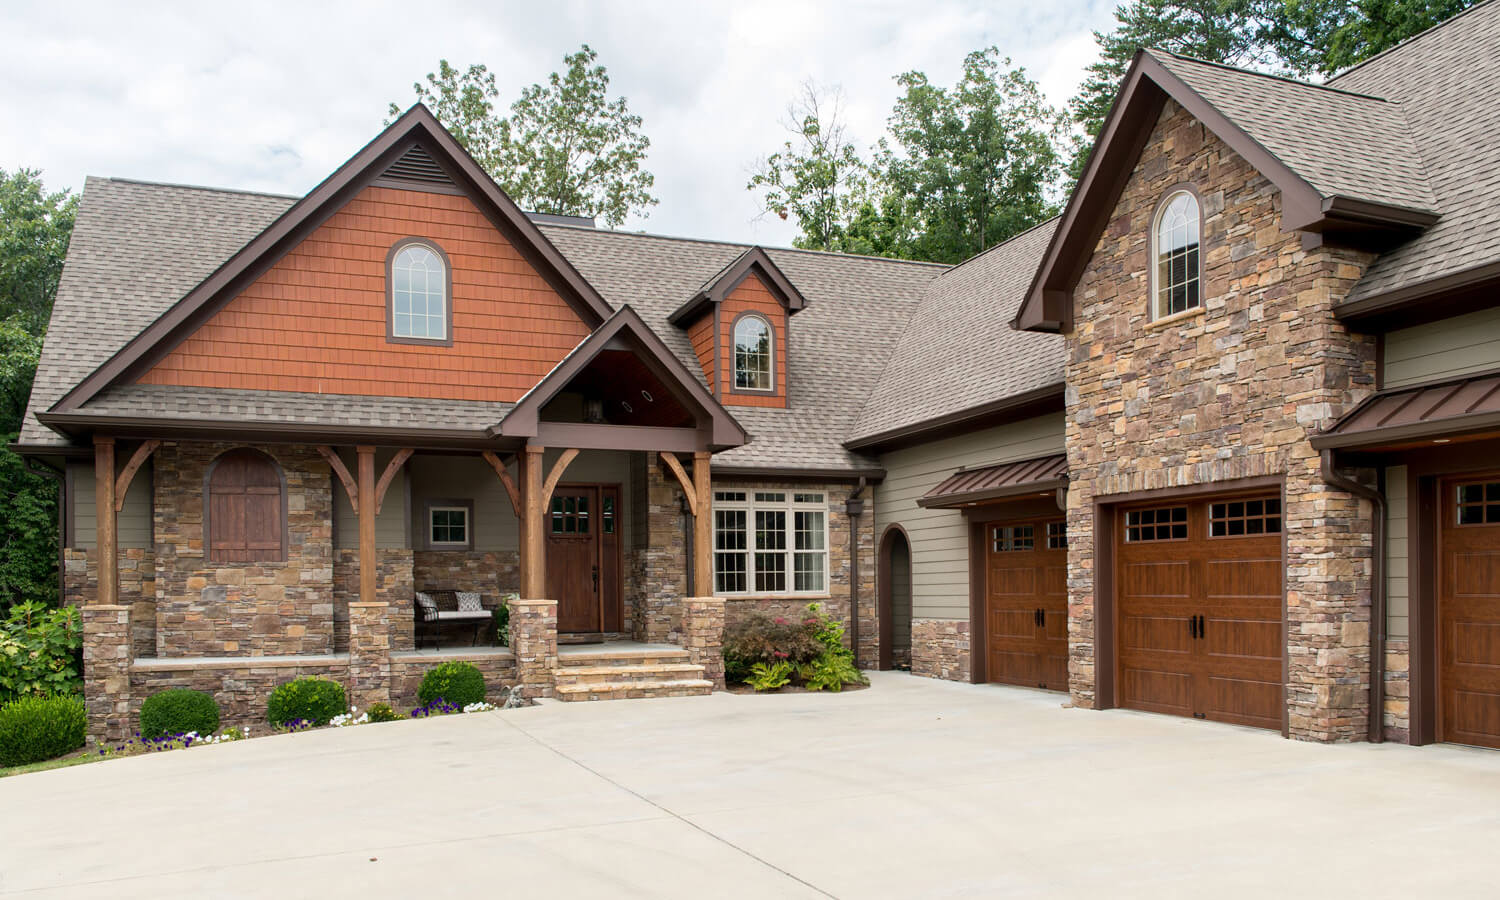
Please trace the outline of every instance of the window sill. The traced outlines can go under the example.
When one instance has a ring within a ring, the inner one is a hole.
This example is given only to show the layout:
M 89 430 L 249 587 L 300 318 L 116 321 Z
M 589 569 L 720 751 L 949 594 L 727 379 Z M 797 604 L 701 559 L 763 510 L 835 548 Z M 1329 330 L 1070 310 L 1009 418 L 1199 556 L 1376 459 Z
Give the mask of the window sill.
M 728 600 L 767 601 L 780 601 L 789 600 L 815 602 L 833 600 L 832 595 L 826 592 L 808 592 L 806 593 L 715 593 L 713 597 Z
M 1158 319 L 1148 323 L 1144 326 L 1144 330 L 1154 330 L 1203 316 L 1205 312 L 1204 308 L 1201 306 L 1196 308 Z

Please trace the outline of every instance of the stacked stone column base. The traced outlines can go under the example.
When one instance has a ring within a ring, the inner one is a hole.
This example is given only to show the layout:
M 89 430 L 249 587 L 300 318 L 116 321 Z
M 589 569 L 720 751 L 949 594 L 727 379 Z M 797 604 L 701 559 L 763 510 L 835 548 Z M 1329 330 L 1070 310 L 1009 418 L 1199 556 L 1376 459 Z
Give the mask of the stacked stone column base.
M 85 701 L 88 720 L 88 735 L 97 742 L 123 740 L 130 732 L 130 668 L 132 663 L 130 607 L 121 605 L 92 605 L 81 609 Z
M 704 667 L 704 678 L 713 682 L 715 689 L 725 689 L 725 673 L 722 649 L 726 610 L 725 599 L 712 597 L 692 597 L 682 600 L 681 631 L 681 646 L 688 652 L 690 663 Z
M 349 670 L 348 679 L 350 704 L 364 710 L 376 703 L 390 703 L 392 625 L 389 604 L 384 602 L 357 602 L 349 604 Z
M 509 625 L 510 643 L 516 666 L 516 688 L 526 700 L 553 696 L 558 662 L 557 637 L 557 605 L 555 600 L 509 598 L 508 602 L 510 609 Z

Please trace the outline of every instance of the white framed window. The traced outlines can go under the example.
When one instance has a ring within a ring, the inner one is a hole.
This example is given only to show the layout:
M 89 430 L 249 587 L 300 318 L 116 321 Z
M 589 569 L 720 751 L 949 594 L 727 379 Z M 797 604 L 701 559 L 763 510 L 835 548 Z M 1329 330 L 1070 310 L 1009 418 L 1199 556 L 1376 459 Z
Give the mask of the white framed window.
M 407 240 L 394 245 L 388 259 L 389 307 L 389 338 L 396 341 L 448 343 L 451 318 L 449 306 L 449 269 L 446 258 L 436 245 L 416 240 Z
M 763 317 L 757 314 L 744 314 L 733 325 L 734 363 L 734 389 L 744 391 L 771 391 L 775 390 L 774 355 L 774 336 L 770 323 Z
M 1200 252 L 1201 210 L 1196 196 L 1191 191 L 1179 190 L 1169 195 L 1160 206 L 1153 229 L 1152 319 L 1159 319 L 1186 312 L 1201 306 L 1201 256 Z
M 715 555 L 715 594 L 822 594 L 828 591 L 828 504 L 823 492 L 722 490 L 714 493 Z
M 446 506 L 434 505 L 428 507 L 428 527 L 429 545 L 434 548 L 443 547 L 468 547 L 470 543 L 470 509 L 466 506 Z

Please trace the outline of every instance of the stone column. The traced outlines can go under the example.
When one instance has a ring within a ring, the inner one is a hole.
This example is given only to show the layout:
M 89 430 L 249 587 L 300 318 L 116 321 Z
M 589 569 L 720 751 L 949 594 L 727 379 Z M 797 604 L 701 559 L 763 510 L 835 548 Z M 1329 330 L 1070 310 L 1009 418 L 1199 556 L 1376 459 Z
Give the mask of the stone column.
M 130 720 L 131 692 L 130 679 L 131 655 L 130 607 L 121 605 L 84 606 L 81 611 L 85 701 L 88 719 L 88 735 L 97 742 L 121 741 L 132 732 Z
M 557 604 L 554 600 L 512 597 L 507 599 L 510 609 L 509 627 L 511 648 L 515 658 L 517 686 L 525 700 L 553 696 L 558 659 L 557 640 Z
M 392 627 L 389 604 L 382 602 L 355 602 L 349 604 L 350 625 L 348 690 L 350 704 L 366 711 L 374 703 L 391 703 L 391 641 Z
M 716 597 L 689 597 L 682 600 L 682 616 L 681 635 L 682 647 L 688 652 L 690 662 L 704 667 L 705 678 L 713 682 L 715 689 L 723 689 L 726 685 L 722 649 L 725 620 L 725 599 Z

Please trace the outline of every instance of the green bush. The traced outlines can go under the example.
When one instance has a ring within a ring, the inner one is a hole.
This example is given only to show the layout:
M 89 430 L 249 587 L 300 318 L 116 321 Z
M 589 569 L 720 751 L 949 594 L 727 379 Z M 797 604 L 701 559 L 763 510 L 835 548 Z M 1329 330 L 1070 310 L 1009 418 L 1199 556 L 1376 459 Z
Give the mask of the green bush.
M 67 696 L 41 697 L 29 696 L 0 707 L 0 766 L 10 767 L 48 760 L 76 750 L 84 745 L 87 718 L 83 701 L 79 697 Z
M 399 721 L 401 717 L 389 704 L 383 703 L 375 703 L 366 710 L 370 722 L 382 722 Z
M 497 646 L 509 646 L 509 626 L 510 608 L 506 598 L 515 595 L 506 595 L 493 611 L 493 631 L 492 638 Z
M 310 677 L 306 677 L 278 685 L 272 692 L 268 701 L 268 720 L 272 726 L 283 726 L 300 720 L 316 725 L 326 725 L 330 719 L 349 711 L 343 686 L 335 681 Z
M 143 702 L 139 716 L 140 737 L 147 740 L 193 732 L 203 737 L 213 735 L 220 725 L 220 712 L 212 696 L 204 692 L 187 689 L 171 689 L 154 694 Z
M 75 694 L 81 691 L 81 633 L 80 614 L 76 608 L 49 609 L 40 603 L 26 602 L 12 606 L 8 616 L 0 625 L 0 705 L 23 697 Z
M 764 663 L 756 663 L 751 668 L 751 673 L 748 682 L 755 691 L 766 691 L 779 689 L 790 682 L 794 667 L 788 662 L 783 661 L 770 664 Z
M 787 661 L 794 668 L 816 659 L 825 649 L 818 637 L 819 617 L 810 614 L 798 621 L 756 613 L 726 629 L 722 651 L 726 666 L 726 679 L 732 681 L 746 681 L 755 663 L 773 664 Z
M 839 652 L 829 651 L 808 665 L 807 669 L 799 673 L 807 690 L 817 691 L 827 689 L 838 693 L 847 684 L 865 684 L 866 680 L 854 663 L 852 653 L 842 647 Z
M 460 661 L 451 661 L 440 664 L 426 673 L 419 688 L 418 699 L 424 705 L 440 699 L 460 707 L 485 700 L 486 690 L 483 676 L 479 669 L 471 663 Z

